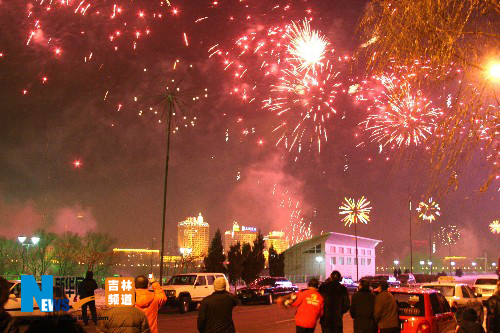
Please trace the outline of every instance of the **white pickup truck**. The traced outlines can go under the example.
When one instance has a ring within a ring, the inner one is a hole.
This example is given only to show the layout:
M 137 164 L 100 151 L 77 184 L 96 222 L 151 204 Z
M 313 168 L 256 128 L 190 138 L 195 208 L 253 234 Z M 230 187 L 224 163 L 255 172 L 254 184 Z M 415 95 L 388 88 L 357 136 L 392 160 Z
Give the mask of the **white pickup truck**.
M 198 303 L 199 303 L 206 297 L 212 294 L 214 291 L 213 283 L 216 278 L 223 277 L 226 281 L 226 290 L 229 291 L 229 284 L 224 274 L 220 273 L 190 273 L 186 274 L 180 274 L 172 276 L 165 286 L 161 286 L 167 296 L 167 305 L 174 306 L 179 306 L 180 313 L 186 313 L 191 309 L 195 309 Z

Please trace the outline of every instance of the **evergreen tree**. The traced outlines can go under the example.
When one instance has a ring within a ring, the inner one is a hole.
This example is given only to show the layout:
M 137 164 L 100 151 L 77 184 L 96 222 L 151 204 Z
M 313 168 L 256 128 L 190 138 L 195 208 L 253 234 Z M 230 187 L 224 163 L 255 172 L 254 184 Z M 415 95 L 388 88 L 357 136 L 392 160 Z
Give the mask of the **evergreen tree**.
M 243 257 L 241 249 L 241 245 L 238 241 L 236 245 L 231 245 L 228 254 L 228 258 L 229 264 L 228 262 L 227 268 L 229 283 L 233 285 L 236 289 L 237 284 L 239 280 L 242 276 L 243 268 Z
M 259 230 L 257 234 L 257 236 L 253 243 L 253 247 L 252 252 L 253 256 L 254 272 L 255 278 L 259 277 L 259 276 L 261 272 L 265 267 L 265 258 L 264 253 L 265 247 L 265 243 L 263 234 Z
M 278 273 L 278 266 L 279 256 L 273 246 L 272 245 L 269 249 L 268 264 L 269 262 L 269 273 L 271 277 L 274 277 L 279 276 Z
M 254 281 L 257 277 L 254 272 L 255 272 L 254 265 L 254 260 L 252 248 L 250 244 L 248 243 L 244 243 L 242 247 L 242 259 L 243 261 L 242 276 L 241 276 L 247 285 Z
M 226 258 L 223 251 L 223 247 L 221 233 L 218 228 L 208 250 L 208 255 L 204 259 L 204 268 L 205 272 L 218 273 L 225 273 L 226 269 L 224 265 L 225 258 Z
M 278 260 L 276 273 L 277 275 L 275 276 L 284 277 L 285 275 L 285 253 L 283 252 L 278 255 Z

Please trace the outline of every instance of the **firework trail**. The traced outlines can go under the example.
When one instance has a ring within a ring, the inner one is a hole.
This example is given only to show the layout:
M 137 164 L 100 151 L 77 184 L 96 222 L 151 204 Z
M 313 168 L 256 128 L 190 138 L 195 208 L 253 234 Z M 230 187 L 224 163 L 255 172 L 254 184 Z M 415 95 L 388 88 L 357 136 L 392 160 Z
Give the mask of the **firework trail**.
M 321 143 L 328 140 L 328 123 L 337 111 L 334 107 L 334 101 L 341 83 L 338 77 L 340 73 L 330 60 L 323 65 L 303 77 L 296 67 L 289 70 L 283 70 L 283 74 L 278 83 L 271 88 L 270 97 L 264 100 L 263 108 L 270 111 L 277 116 L 280 122 L 272 131 L 280 134 L 275 145 L 283 144 L 291 152 L 294 148 L 300 153 L 305 148 L 316 146 L 318 151 L 321 152 Z
M 361 223 L 366 224 L 370 221 L 369 215 L 372 208 L 373 207 L 369 207 L 370 203 L 364 196 L 361 199 L 357 200 L 349 198 L 344 198 L 344 202 L 339 208 L 340 212 L 338 213 L 341 215 L 345 215 L 342 220 L 346 226 L 350 226 L 353 224 Z
M 435 219 L 436 221 L 436 216 L 440 216 L 441 214 L 440 209 L 441 211 L 439 204 L 435 202 L 432 198 L 429 198 L 428 202 L 420 202 L 418 207 L 416 209 L 420 214 L 419 213 L 419 218 L 420 218 L 425 221 L 426 220 L 430 222 L 428 223 L 432 223 Z

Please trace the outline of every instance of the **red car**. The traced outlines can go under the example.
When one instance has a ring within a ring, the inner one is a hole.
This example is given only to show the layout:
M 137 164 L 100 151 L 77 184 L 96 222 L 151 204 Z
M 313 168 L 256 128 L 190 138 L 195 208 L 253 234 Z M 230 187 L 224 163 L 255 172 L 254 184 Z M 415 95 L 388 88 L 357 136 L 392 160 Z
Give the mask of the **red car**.
M 455 332 L 457 324 L 454 316 L 447 300 L 442 294 L 435 290 L 415 288 L 389 288 L 389 290 L 394 296 L 398 302 L 399 314 L 400 321 L 402 322 L 402 333 L 436 333 Z

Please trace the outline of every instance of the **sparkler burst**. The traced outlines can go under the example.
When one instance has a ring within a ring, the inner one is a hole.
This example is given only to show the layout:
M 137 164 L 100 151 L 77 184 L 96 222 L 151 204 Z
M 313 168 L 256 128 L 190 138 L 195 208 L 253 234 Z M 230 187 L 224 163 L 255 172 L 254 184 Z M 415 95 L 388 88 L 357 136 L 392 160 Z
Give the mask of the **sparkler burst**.
M 438 233 L 437 237 L 441 240 L 442 244 L 447 246 L 451 245 L 455 245 L 461 238 L 461 234 L 458 228 L 455 226 L 449 225 L 451 226 L 442 227 Z
M 370 220 L 369 214 L 372 208 L 373 207 L 369 207 L 370 203 L 364 196 L 357 200 L 350 198 L 344 198 L 343 204 L 339 208 L 340 210 L 339 215 L 345 215 L 342 220 L 346 226 L 350 226 L 353 224 L 362 223 L 367 224 Z
M 371 132 L 370 137 L 372 141 L 375 141 L 384 146 L 395 142 L 399 146 L 408 146 L 413 145 L 417 146 L 426 141 L 434 131 L 437 125 L 437 121 L 443 114 L 441 109 L 432 106 L 432 101 L 426 98 L 421 90 L 413 88 L 409 81 L 398 79 L 393 75 L 386 76 L 384 75 L 377 79 L 385 89 L 383 93 L 375 98 L 375 112 L 370 114 L 366 120 L 361 123 L 365 125 L 365 130 Z
M 311 28 L 308 20 L 304 19 L 301 24 L 293 22 L 288 34 L 290 39 L 290 43 L 288 47 L 288 51 L 292 57 L 289 59 L 299 63 L 298 68 L 300 72 L 305 71 L 307 75 L 310 70 L 315 71 L 316 67 L 324 65 L 321 63 L 325 57 L 327 50 L 328 43 L 327 39 L 316 30 L 311 30 Z
M 284 70 L 278 84 L 272 87 L 269 98 L 265 100 L 263 108 L 268 110 L 275 114 L 281 122 L 272 131 L 280 133 L 276 145 L 283 143 L 289 151 L 296 148 L 300 154 L 304 146 L 310 148 L 315 144 L 319 152 L 321 151 L 321 142 L 328 140 L 327 128 L 326 124 L 336 112 L 333 104 L 338 91 L 337 90 L 341 83 L 337 78 L 340 72 L 334 67 L 332 62 L 328 61 L 316 71 L 302 76 L 298 69 Z
M 440 216 L 441 214 L 439 204 L 435 202 L 432 198 L 429 198 L 428 203 L 424 202 L 420 202 L 418 207 L 416 209 L 420 214 L 419 213 L 419 218 L 420 218 L 425 221 L 426 220 L 430 222 L 428 223 L 432 223 L 435 219 L 436 221 L 436 216 Z
M 493 222 L 489 224 L 490 231 L 494 234 L 500 234 L 500 221 L 498 220 L 494 220 Z

